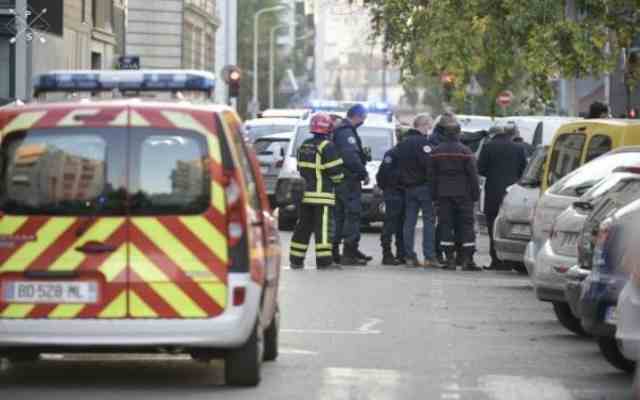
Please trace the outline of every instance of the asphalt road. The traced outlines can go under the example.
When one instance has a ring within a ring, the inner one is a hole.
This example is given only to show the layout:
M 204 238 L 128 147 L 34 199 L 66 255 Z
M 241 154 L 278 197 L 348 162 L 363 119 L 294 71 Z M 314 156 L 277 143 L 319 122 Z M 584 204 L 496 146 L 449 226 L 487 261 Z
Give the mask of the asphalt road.
M 190 399 L 351 399 L 478 399 L 509 400 L 630 399 L 631 378 L 608 365 L 592 341 L 574 336 L 557 324 L 550 305 L 536 301 L 527 278 L 511 273 L 419 270 L 379 266 L 379 235 L 368 232 L 363 239 L 364 251 L 377 256 L 372 265 L 340 271 L 284 270 L 280 300 L 283 312 L 280 359 L 264 366 L 262 383 L 258 388 L 238 389 L 223 386 L 222 363 L 199 364 L 182 357 L 63 356 L 52 355 L 36 364 L 5 367 L 0 374 L 0 400 Z M 486 237 L 480 237 L 481 251 L 477 260 L 486 262 Z M 286 245 L 291 234 L 283 232 L 281 241 Z

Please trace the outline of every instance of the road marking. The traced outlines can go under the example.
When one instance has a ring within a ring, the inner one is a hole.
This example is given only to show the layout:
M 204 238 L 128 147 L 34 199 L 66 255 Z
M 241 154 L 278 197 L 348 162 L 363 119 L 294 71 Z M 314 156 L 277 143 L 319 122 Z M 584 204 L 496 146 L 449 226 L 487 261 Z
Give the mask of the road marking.
M 345 335 L 376 335 L 381 334 L 381 331 L 373 330 L 364 331 L 356 330 L 334 330 L 312 329 L 281 329 L 281 332 L 286 333 L 316 334 L 322 334 Z
M 382 319 L 374 318 L 369 318 L 366 323 L 363 324 L 358 330 L 358 331 L 363 332 L 368 332 L 373 330 L 371 328 L 383 322 L 383 320 Z
M 318 355 L 319 353 L 317 352 L 299 349 L 289 348 L 280 348 L 279 351 L 280 354 L 301 355 Z
M 397 391 L 400 381 L 400 373 L 394 370 L 373 369 L 338 368 L 326 368 L 323 373 L 323 381 L 321 389 L 319 399 L 324 400 L 347 399 L 360 398 L 364 399 L 389 400 L 397 398 Z
M 479 386 L 491 399 L 498 400 L 508 400 L 512 399 L 525 400 L 570 400 L 574 399 L 570 391 L 559 381 L 542 377 L 538 377 L 526 378 L 518 376 L 491 375 L 482 377 L 479 381 Z

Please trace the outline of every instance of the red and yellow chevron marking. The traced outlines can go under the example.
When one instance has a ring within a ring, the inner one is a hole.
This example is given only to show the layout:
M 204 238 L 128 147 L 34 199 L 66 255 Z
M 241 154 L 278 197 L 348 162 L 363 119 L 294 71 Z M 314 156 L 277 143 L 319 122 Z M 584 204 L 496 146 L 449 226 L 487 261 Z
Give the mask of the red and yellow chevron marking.
M 52 109 L 48 111 L 27 111 L 13 115 L 2 130 L 2 134 L 26 129 L 68 126 L 126 126 L 188 129 L 200 133 L 206 137 L 209 147 L 210 159 L 208 163 L 212 179 L 211 206 L 203 215 L 126 218 L 96 218 L 88 223 L 87 218 L 26 216 L 0 216 L 0 236 L 33 237 L 34 240 L 18 241 L 0 249 L 0 280 L 25 279 L 24 271 L 75 271 L 80 279 L 98 280 L 101 284 L 101 303 L 92 305 L 74 304 L 0 304 L 0 318 L 49 318 L 54 319 L 95 318 L 207 318 L 218 315 L 225 309 L 227 300 L 227 273 L 229 266 L 228 242 L 226 236 L 226 202 L 224 189 L 221 184 L 223 177 L 220 144 L 211 114 L 201 111 L 193 112 L 139 108 L 114 107 L 107 109 L 81 107 Z M 116 250 L 111 253 L 87 255 L 75 249 L 88 241 L 96 241 L 115 246 Z M 81 237 L 76 236 L 78 231 L 84 232 Z
M 0 318 L 125 318 L 127 311 L 126 297 L 127 281 L 127 226 L 125 218 L 97 218 L 81 238 L 76 237 L 77 229 L 86 223 L 84 219 L 64 217 L 22 217 L 4 216 L 0 221 L 0 235 L 34 235 L 38 240 L 21 243 L 11 248 L 0 248 L 0 278 L 5 279 L 25 279 L 22 273 L 29 270 L 70 271 L 78 272 L 79 279 L 101 281 L 101 303 L 96 305 L 73 304 L 56 305 L 42 304 L 0 304 Z M 95 240 L 118 246 L 115 252 L 96 255 L 88 255 L 75 250 L 78 246 L 90 240 Z

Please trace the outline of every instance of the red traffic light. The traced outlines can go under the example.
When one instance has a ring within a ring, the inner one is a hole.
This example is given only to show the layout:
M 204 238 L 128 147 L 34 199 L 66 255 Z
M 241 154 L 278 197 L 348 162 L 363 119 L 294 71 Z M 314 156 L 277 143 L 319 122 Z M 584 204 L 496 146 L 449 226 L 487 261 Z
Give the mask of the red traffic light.
M 242 77 L 242 73 L 240 68 L 234 65 L 228 65 L 223 68 L 223 69 L 221 74 L 224 80 L 227 84 L 229 84 L 240 81 L 241 77 Z
M 232 81 L 239 81 L 241 77 L 241 74 L 239 70 L 232 70 L 229 74 L 229 80 Z

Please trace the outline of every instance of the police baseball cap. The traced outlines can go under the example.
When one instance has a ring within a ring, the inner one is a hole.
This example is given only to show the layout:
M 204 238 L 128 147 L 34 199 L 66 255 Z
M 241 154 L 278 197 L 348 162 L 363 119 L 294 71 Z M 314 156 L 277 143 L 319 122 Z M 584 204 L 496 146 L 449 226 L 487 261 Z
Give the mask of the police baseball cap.
M 367 109 L 361 104 L 357 104 L 353 106 L 347 111 L 347 117 L 366 117 L 367 115 Z

